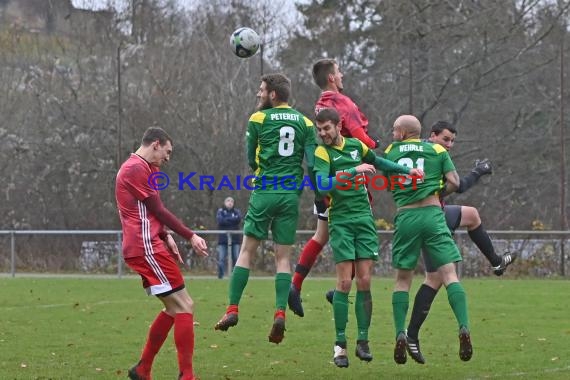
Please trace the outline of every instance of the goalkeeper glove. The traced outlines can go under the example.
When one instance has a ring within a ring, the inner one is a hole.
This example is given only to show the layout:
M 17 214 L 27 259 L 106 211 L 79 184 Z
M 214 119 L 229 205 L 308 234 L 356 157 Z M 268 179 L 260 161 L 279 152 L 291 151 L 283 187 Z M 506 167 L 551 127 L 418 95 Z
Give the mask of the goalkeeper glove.
M 493 170 L 492 165 L 489 159 L 486 158 L 482 160 L 476 160 L 473 169 L 470 171 L 480 177 L 484 175 L 491 174 Z
M 376 149 L 380 148 L 380 139 L 376 136 L 369 134 L 368 136 L 374 141 L 375 145 L 374 149 Z
M 329 206 L 329 198 L 327 197 L 323 197 L 325 198 L 315 199 L 314 203 L 317 211 L 317 213 L 321 214 L 325 213 Z

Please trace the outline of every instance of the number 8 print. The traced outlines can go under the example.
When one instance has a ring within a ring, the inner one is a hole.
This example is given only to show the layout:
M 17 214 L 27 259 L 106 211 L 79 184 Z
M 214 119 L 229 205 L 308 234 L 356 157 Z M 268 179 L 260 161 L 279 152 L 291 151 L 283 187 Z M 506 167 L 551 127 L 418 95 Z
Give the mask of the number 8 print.
M 294 151 L 294 145 L 295 131 L 293 127 L 285 126 L 280 129 L 280 137 L 278 149 L 279 156 L 287 157 L 292 155 Z

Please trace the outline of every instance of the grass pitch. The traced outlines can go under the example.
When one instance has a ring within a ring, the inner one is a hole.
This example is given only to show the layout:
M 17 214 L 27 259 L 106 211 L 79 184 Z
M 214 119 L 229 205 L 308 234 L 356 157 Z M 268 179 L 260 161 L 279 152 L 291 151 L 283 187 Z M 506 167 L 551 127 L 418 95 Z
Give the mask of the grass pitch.
M 546 280 L 468 279 L 463 281 L 468 297 L 474 355 L 470 362 L 461 362 L 458 357 L 457 326 L 444 292 L 438 295 L 420 336 L 422 347 L 427 363 L 422 366 L 409 359 L 407 365 L 396 365 L 392 360 L 394 336 L 391 308 L 392 279 L 373 278 L 374 310 L 370 335 L 370 347 L 375 359 L 370 363 L 360 362 L 354 355 L 356 331 L 354 312 L 351 306 L 347 331 L 350 366 L 346 369 L 336 368 L 332 362 L 332 349 L 335 338 L 331 307 L 324 298 L 325 291 L 333 286 L 334 279 L 307 279 L 303 291 L 305 318 L 299 318 L 288 312 L 287 329 L 283 343 L 275 345 L 267 341 L 274 308 L 274 284 L 272 280 L 251 278 L 241 303 L 239 324 L 227 332 L 214 331 L 213 326 L 226 309 L 228 280 L 190 278 L 186 284 L 196 304 L 195 320 L 200 324 L 196 326 L 195 373 L 202 379 L 379 379 L 482 379 L 493 378 L 570 379 L 570 306 L 568 301 L 570 282 L 563 280 Z M 124 379 L 128 368 L 137 361 L 150 324 L 160 309 L 160 303 L 152 297 L 146 297 L 137 278 L 0 278 L 0 379 Z M 154 380 L 176 379 L 178 374 L 175 349 L 171 333 L 156 360 L 153 370 Z M 411 300 L 422 279 L 415 278 Z

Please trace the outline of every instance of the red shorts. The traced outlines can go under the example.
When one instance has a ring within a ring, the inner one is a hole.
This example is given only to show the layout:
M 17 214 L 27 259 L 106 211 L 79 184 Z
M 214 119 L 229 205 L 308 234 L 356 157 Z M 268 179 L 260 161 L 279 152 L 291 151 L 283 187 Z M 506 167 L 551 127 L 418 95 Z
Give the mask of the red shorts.
M 141 277 L 143 286 L 148 295 L 166 296 L 179 290 L 185 287 L 183 277 L 178 265 L 172 256 L 167 252 L 160 252 L 152 255 L 138 256 L 125 259 L 126 264 L 133 270 L 137 272 Z

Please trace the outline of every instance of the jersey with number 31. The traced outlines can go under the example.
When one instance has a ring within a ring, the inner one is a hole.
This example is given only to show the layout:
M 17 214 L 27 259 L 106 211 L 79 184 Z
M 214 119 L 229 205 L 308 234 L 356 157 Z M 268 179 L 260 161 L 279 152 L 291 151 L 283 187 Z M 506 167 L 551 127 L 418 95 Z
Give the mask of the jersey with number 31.
M 265 191 L 276 193 L 289 192 L 294 188 L 299 189 L 303 180 L 304 170 L 302 165 L 306 146 L 313 150 L 316 145 L 314 127 L 312 121 L 296 110 L 288 106 L 280 106 L 263 110 L 253 113 L 249 120 L 247 129 L 248 161 L 250 166 L 255 172 L 254 186 Z
M 423 142 L 418 139 L 410 139 L 402 141 L 395 142 L 388 146 L 385 151 L 385 158 L 404 166 L 420 169 L 424 171 L 424 179 L 418 180 L 415 187 L 410 180 L 405 182 L 402 189 L 397 184 L 393 190 L 393 197 L 398 207 L 419 201 L 426 198 L 431 195 L 437 195 L 443 187 L 443 176 L 447 173 L 456 169 L 448 153 L 444 147 L 438 144 Z

